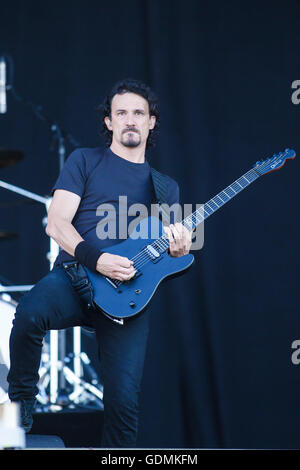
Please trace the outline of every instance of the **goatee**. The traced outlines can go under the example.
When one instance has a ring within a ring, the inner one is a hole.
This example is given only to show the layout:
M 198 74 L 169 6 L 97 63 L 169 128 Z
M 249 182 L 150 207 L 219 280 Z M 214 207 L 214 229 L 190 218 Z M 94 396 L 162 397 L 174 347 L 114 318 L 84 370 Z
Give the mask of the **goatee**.
M 136 147 L 140 145 L 140 141 L 135 141 L 131 140 L 129 141 L 122 141 L 122 143 L 125 147 L 132 148 Z

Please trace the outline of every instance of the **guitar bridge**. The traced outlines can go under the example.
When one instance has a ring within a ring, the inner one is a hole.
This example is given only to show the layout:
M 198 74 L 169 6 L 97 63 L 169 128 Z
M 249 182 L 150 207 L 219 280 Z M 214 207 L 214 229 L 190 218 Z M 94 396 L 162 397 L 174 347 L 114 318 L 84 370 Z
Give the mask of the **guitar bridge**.
M 113 287 L 116 289 L 118 289 L 118 285 L 117 282 L 119 281 L 115 280 L 114 280 L 108 277 L 105 277 L 105 278 L 112 286 Z
M 120 286 L 123 284 L 128 284 L 135 279 L 141 275 L 142 273 L 139 269 L 135 268 L 136 269 L 136 273 L 135 274 L 132 278 L 127 281 L 125 281 L 115 280 L 108 277 L 105 277 L 105 278 L 110 285 L 114 288 L 118 290 L 118 292 L 121 292 Z
M 136 272 L 134 276 L 130 279 L 126 281 L 118 281 L 123 283 L 125 284 L 129 284 L 132 281 L 134 280 L 142 274 L 142 273 L 139 269 L 135 268 Z

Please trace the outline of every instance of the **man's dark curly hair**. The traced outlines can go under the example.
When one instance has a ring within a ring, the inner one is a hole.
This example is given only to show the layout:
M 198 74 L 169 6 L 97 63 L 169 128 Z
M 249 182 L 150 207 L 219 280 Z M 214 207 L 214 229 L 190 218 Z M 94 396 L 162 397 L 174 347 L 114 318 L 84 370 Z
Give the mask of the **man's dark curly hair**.
M 131 92 L 140 95 L 148 101 L 150 116 L 156 116 L 156 123 L 154 129 L 149 131 L 146 148 L 154 147 L 155 143 L 155 139 L 160 126 L 160 116 L 157 98 L 154 92 L 146 85 L 141 81 L 128 78 L 118 82 L 114 85 L 110 92 L 106 97 L 103 102 L 98 108 L 101 114 L 101 126 L 100 130 L 105 138 L 105 143 L 108 148 L 111 144 L 112 140 L 112 131 L 108 130 L 104 120 L 105 116 L 111 117 L 111 105 L 113 97 L 117 94 L 123 94 L 127 92 Z

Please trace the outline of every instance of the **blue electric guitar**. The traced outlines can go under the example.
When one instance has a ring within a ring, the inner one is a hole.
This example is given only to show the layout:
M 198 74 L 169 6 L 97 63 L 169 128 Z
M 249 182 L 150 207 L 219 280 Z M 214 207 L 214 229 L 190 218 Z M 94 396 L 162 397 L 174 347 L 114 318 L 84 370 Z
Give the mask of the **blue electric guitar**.
M 194 256 L 190 253 L 180 257 L 173 257 L 168 254 L 169 242 L 167 234 L 163 231 L 163 225 L 160 219 L 152 216 L 144 219 L 138 224 L 127 240 L 105 249 L 106 252 L 126 257 L 134 262 L 134 266 L 137 272 L 133 278 L 126 282 L 112 279 L 86 269 L 94 291 L 94 302 L 96 307 L 113 320 L 122 322 L 122 319 L 134 316 L 141 312 L 146 308 L 159 285 L 162 281 L 183 274 L 193 264 Z M 262 161 L 258 161 L 250 170 L 187 217 L 181 222 L 189 231 L 193 229 L 262 175 L 281 168 L 287 159 L 294 159 L 296 154 L 293 150 L 288 149 L 284 152 Z M 154 232 L 160 236 L 152 238 L 150 234 Z M 137 234 L 143 234 L 143 237 L 137 237 Z

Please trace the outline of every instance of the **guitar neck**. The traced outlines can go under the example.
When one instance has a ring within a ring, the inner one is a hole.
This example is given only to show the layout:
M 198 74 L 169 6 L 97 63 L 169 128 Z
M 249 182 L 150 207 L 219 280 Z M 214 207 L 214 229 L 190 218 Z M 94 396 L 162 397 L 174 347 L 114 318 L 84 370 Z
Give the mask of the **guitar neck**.
M 190 231 L 196 228 L 197 226 L 214 213 L 228 202 L 257 179 L 261 175 L 253 168 L 250 170 L 220 192 L 191 214 L 181 221 L 181 224 L 185 226 Z M 164 251 L 168 249 L 169 245 L 168 235 L 164 234 L 160 238 L 156 240 L 155 246 L 160 248 L 160 251 Z
M 260 175 L 255 169 L 251 169 L 220 192 L 191 214 L 180 222 L 190 230 L 194 229 L 197 225 L 201 223 L 210 216 L 223 206 L 257 179 Z

